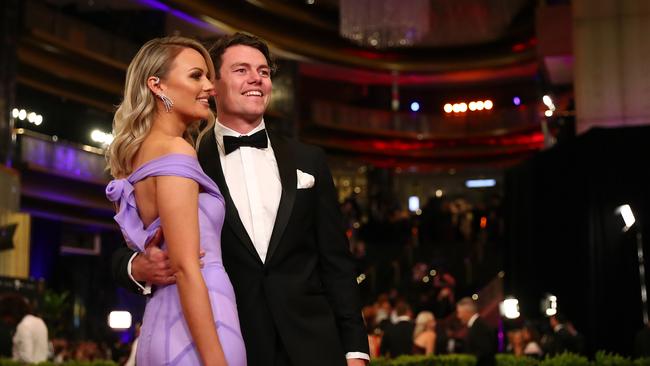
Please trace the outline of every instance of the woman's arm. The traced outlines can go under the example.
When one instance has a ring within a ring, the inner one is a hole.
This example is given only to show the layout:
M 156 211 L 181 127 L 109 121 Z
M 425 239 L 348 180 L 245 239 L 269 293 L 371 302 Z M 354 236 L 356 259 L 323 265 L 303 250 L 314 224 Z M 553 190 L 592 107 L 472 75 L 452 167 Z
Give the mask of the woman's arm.
M 225 357 L 218 338 L 207 289 L 200 270 L 199 249 L 198 195 L 199 191 L 198 183 L 190 179 L 174 176 L 162 176 L 156 178 L 156 198 L 163 234 L 166 240 L 171 267 L 176 276 L 176 282 L 185 319 L 204 365 L 226 365 Z

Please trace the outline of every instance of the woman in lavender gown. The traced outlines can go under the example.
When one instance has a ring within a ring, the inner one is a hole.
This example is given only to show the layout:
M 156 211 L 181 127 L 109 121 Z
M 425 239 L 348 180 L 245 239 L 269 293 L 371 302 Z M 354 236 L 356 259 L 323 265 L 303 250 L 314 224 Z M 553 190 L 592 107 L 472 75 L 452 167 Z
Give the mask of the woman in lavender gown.
M 202 131 L 207 131 L 214 122 L 208 101 L 213 93 L 214 66 L 206 49 L 196 41 L 181 37 L 169 37 L 150 40 L 139 50 L 127 70 L 124 98 L 115 115 L 113 125 L 115 138 L 108 151 L 109 169 L 115 178 L 108 186 L 106 192 L 109 199 L 116 204 L 117 213 L 115 217 L 129 246 L 143 252 L 145 244 L 160 227 L 165 239 L 163 246 L 167 251 L 177 284 L 157 288 L 147 302 L 136 355 L 138 365 L 215 365 L 246 366 L 246 354 L 241 334 L 233 288 L 222 264 L 220 241 L 225 209 L 224 200 L 217 186 L 200 168 L 191 136 L 197 131 L 201 120 L 211 121 Z M 200 250 L 206 251 L 201 269 L 199 256 Z

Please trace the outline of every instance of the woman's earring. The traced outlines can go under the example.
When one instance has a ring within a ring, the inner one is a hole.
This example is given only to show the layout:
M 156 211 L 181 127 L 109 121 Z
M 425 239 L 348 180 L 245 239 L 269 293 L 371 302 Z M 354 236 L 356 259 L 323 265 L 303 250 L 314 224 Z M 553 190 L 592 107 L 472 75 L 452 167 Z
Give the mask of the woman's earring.
M 162 93 L 157 93 L 159 94 L 156 94 L 162 101 L 165 108 L 166 112 L 170 113 L 172 111 L 173 105 L 173 101 L 168 97 Z
M 173 101 L 168 97 L 161 92 L 160 93 L 156 93 L 156 96 L 160 98 L 163 103 L 165 109 L 169 114 L 172 110 L 173 106 Z M 160 83 L 160 79 L 158 77 L 154 77 L 154 84 L 157 85 Z

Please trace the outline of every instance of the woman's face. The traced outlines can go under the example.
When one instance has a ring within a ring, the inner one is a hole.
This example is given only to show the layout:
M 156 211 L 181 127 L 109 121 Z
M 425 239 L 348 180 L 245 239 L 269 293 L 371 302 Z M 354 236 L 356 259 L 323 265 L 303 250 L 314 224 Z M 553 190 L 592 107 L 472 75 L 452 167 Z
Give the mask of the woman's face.
M 178 114 L 183 121 L 190 122 L 208 118 L 210 114 L 209 103 L 209 98 L 214 92 L 214 87 L 212 81 L 213 75 L 208 75 L 208 69 L 205 58 L 197 51 L 191 48 L 185 48 L 175 58 L 169 71 L 164 80 L 161 81 L 161 87 L 164 94 L 172 100 L 173 104 L 172 113 Z

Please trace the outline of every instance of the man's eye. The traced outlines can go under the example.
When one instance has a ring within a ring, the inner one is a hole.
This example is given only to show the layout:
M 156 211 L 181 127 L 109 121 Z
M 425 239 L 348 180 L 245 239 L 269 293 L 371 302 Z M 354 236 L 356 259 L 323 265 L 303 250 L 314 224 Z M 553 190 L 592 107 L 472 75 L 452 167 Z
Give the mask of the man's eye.
M 240 69 L 236 69 L 235 72 L 238 73 L 244 73 L 245 71 L 246 70 L 242 68 Z
M 270 72 L 267 70 L 262 70 L 261 72 L 260 70 L 260 75 L 264 77 L 268 77 L 270 76 Z

